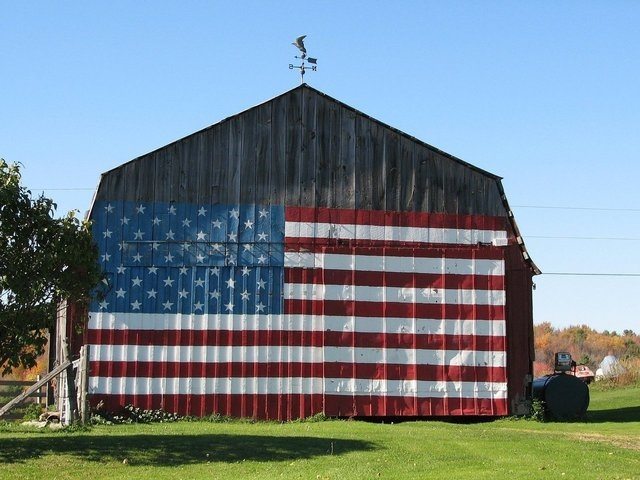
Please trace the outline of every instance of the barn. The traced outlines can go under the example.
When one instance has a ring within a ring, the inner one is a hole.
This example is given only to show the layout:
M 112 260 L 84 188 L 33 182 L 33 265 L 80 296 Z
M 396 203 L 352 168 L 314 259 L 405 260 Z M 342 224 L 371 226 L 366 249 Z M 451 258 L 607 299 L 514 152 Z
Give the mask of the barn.
M 498 177 L 405 134 L 303 83 L 268 101 L 102 174 L 89 214 L 108 284 L 104 297 L 91 304 L 83 342 L 89 346 L 89 393 L 93 405 L 101 401 L 113 411 L 126 404 L 198 416 L 213 414 L 289 421 L 319 413 L 345 417 L 501 416 L 522 411 L 528 395 L 534 357 L 532 323 L 532 277 L 539 272 L 527 253 Z

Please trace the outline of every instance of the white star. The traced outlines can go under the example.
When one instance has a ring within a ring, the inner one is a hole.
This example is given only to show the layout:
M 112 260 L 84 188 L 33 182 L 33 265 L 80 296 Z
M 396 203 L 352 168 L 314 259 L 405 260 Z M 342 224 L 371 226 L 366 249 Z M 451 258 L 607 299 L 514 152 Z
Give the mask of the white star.
M 156 216 L 152 221 L 153 225 L 159 225 L 161 223 L 161 219 L 160 219 Z
M 264 208 L 259 211 L 259 218 L 266 218 L 269 212 L 265 209 Z
M 183 288 L 182 290 L 178 292 L 179 296 L 179 298 L 186 298 L 189 293 L 188 291 L 187 291 Z
M 117 296 L 116 298 L 124 298 L 125 296 L 126 291 L 121 288 L 115 292 Z
M 242 274 L 243 276 L 247 276 L 249 275 L 251 270 L 246 266 L 243 266 L 242 270 Z
M 142 279 L 139 278 L 139 276 L 136 276 L 136 277 L 132 279 L 132 286 L 141 286 L 142 282 Z
M 146 292 L 148 294 L 148 298 L 156 298 L 157 291 L 154 291 L 156 290 L 152 288 L 152 289 Z
M 111 238 L 113 232 L 108 229 L 107 230 L 103 232 L 103 238 Z
M 184 251 L 188 251 L 188 249 L 189 249 L 191 245 L 187 242 L 183 242 L 185 243 L 182 243 L 181 247 L 183 250 Z
M 265 289 L 266 283 L 266 281 L 261 278 L 260 278 L 257 283 L 258 289 Z
M 139 228 L 136 233 L 135 231 L 134 234 L 134 240 L 142 240 L 143 236 L 144 236 L 145 232 L 142 232 Z
M 236 256 L 234 255 L 229 255 L 229 256 L 227 259 L 227 264 L 230 265 L 236 265 Z
M 135 300 L 135 301 L 131 303 L 132 309 L 135 310 L 140 310 L 140 306 L 143 304 L 137 300 Z
M 180 266 L 179 273 L 181 275 L 187 275 L 188 271 L 188 268 L 184 266 L 182 266 L 181 268 Z
M 127 224 L 128 226 L 129 221 L 129 217 L 128 219 L 125 215 L 121 220 L 121 224 L 123 225 Z
M 229 239 L 229 242 L 237 242 L 237 234 L 233 232 L 232 232 L 227 235 Z
M 212 275 L 219 276 L 220 270 L 220 268 L 218 267 L 213 267 L 211 270 L 210 274 Z
M 187 218 L 186 218 L 182 221 L 182 225 L 185 227 L 190 227 L 190 225 L 192 221 Z
M 166 263 L 172 262 L 174 257 L 173 256 L 171 253 L 166 254 L 164 257 Z
M 214 228 L 218 228 L 219 230 L 221 227 L 222 223 L 219 219 L 215 219 L 217 220 L 212 221 Z
M 134 262 L 141 262 L 142 256 L 140 253 L 135 254 L 137 255 L 132 256 Z
M 227 311 L 232 312 L 234 307 L 234 305 L 230 300 L 228 304 L 225 304 Z
M 236 283 L 234 279 L 230 278 L 224 283 L 227 283 L 228 288 L 230 289 L 234 289 L 235 287 L 235 283 Z
M 204 263 L 205 257 L 205 256 L 200 253 L 199 252 L 196 256 L 197 263 Z
M 204 304 L 198 301 L 194 305 L 194 311 L 200 310 L 204 310 L 203 309 Z
M 168 300 L 161 305 L 163 305 L 165 310 L 170 310 L 173 305 L 173 303 Z
M 243 246 L 244 251 L 252 251 L 253 247 L 253 245 L 249 243 L 245 244 Z
M 194 283 L 196 287 L 203 287 L 205 282 L 202 278 L 198 278 Z
M 118 243 L 118 247 L 119 251 L 122 251 L 124 247 L 126 242 L 123 241 Z
M 204 241 L 207 234 L 201 230 L 197 234 L 197 241 Z
M 144 214 L 146 207 L 141 204 L 137 207 L 136 206 L 136 210 L 138 214 Z
M 157 272 L 158 268 L 154 266 L 150 267 L 148 267 L 148 270 L 149 274 L 157 274 Z
M 99 303 L 99 308 L 102 309 L 107 309 L 109 303 L 104 300 Z
M 247 219 L 244 223 L 245 229 L 252 229 L 253 227 L 254 222 L 253 222 L 249 219 Z
M 166 236 L 166 240 L 174 240 L 175 238 L 175 236 L 174 231 L 173 233 L 171 229 L 167 232 Z
M 120 274 L 124 274 L 126 270 L 127 267 L 121 265 L 117 267 L 117 273 Z
M 246 289 L 242 292 L 241 291 L 241 296 L 242 300 L 249 300 L 250 294 Z
M 222 245 L 218 243 L 216 243 L 212 245 L 212 252 L 210 253 L 216 253 L 213 251 L 222 252 Z
M 153 242 L 152 245 L 152 250 L 158 250 L 158 249 L 160 245 L 161 244 L 157 242 Z
M 105 253 L 105 254 L 101 256 L 103 262 L 108 262 L 110 259 L 111 255 L 107 253 Z
M 233 209 L 229 211 L 229 214 L 230 218 L 234 218 L 239 219 L 239 210 Z
M 107 278 L 103 278 L 102 281 L 103 284 L 109 286 L 109 282 Z
M 263 312 L 266 306 L 261 302 L 260 301 L 257 305 L 256 303 L 256 313 L 258 313 Z
M 258 258 L 258 262 L 259 264 L 263 264 L 266 263 L 267 258 L 263 255 L 261 254 Z
M 172 287 L 175 280 L 168 277 L 167 278 L 163 280 L 164 284 L 164 286 Z
M 207 211 L 204 207 L 201 207 L 198 211 L 198 216 L 205 216 Z
M 258 241 L 267 241 L 268 237 L 268 235 L 266 233 L 262 232 L 260 233 L 258 233 Z
M 110 204 L 108 204 L 108 205 L 104 207 L 106 212 L 109 213 L 111 213 L 114 209 L 114 207 Z
M 168 209 L 168 213 L 172 215 L 174 215 L 176 214 L 176 210 L 175 206 L 171 205 Z
M 217 289 L 210 292 L 209 293 L 210 298 L 220 299 L 220 294 Z

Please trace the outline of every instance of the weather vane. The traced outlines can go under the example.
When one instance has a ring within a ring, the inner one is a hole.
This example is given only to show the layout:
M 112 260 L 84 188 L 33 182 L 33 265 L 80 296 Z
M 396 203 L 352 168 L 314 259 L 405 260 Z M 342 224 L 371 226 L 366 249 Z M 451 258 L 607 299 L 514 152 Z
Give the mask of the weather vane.
M 317 71 L 317 58 L 307 56 L 307 51 L 304 45 L 304 39 L 307 37 L 304 35 L 296 38 L 296 40 L 291 44 L 300 50 L 301 54 L 302 55 L 294 57 L 301 60 L 301 64 L 297 65 L 289 64 L 289 69 L 299 69 L 301 76 L 301 83 L 304 83 L 305 70 L 310 69 L 313 71 Z M 305 64 L 306 61 L 310 65 Z

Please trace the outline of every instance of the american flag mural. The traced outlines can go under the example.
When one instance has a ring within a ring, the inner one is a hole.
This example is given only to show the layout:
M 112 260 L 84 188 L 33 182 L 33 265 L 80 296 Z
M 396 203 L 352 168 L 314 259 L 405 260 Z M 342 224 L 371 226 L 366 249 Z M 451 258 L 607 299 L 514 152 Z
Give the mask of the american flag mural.
M 108 284 L 104 298 L 92 302 L 87 337 L 90 348 L 90 391 L 94 403 L 101 400 L 112 408 L 128 403 L 191 415 L 221 414 L 257 418 L 292 419 L 319 413 L 344 416 L 447 415 L 503 415 L 508 413 L 505 319 L 505 261 L 503 251 L 508 239 L 505 219 L 501 217 L 236 204 L 224 205 L 99 201 L 92 208 L 93 229 Z

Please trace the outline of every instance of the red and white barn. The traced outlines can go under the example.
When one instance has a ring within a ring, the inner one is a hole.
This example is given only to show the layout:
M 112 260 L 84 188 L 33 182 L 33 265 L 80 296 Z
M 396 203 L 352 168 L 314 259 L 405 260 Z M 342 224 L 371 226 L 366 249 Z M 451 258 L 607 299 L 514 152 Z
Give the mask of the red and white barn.
M 527 394 L 534 354 L 532 324 L 532 276 L 539 272 L 526 253 L 498 177 L 451 156 L 374 119 L 304 84 L 275 98 L 103 174 L 90 214 L 109 286 L 105 298 L 92 303 L 83 342 L 90 346 L 89 393 L 94 404 L 101 401 L 114 410 L 127 403 L 191 415 L 212 414 L 286 420 L 322 413 L 331 416 L 499 416 L 519 412 Z

